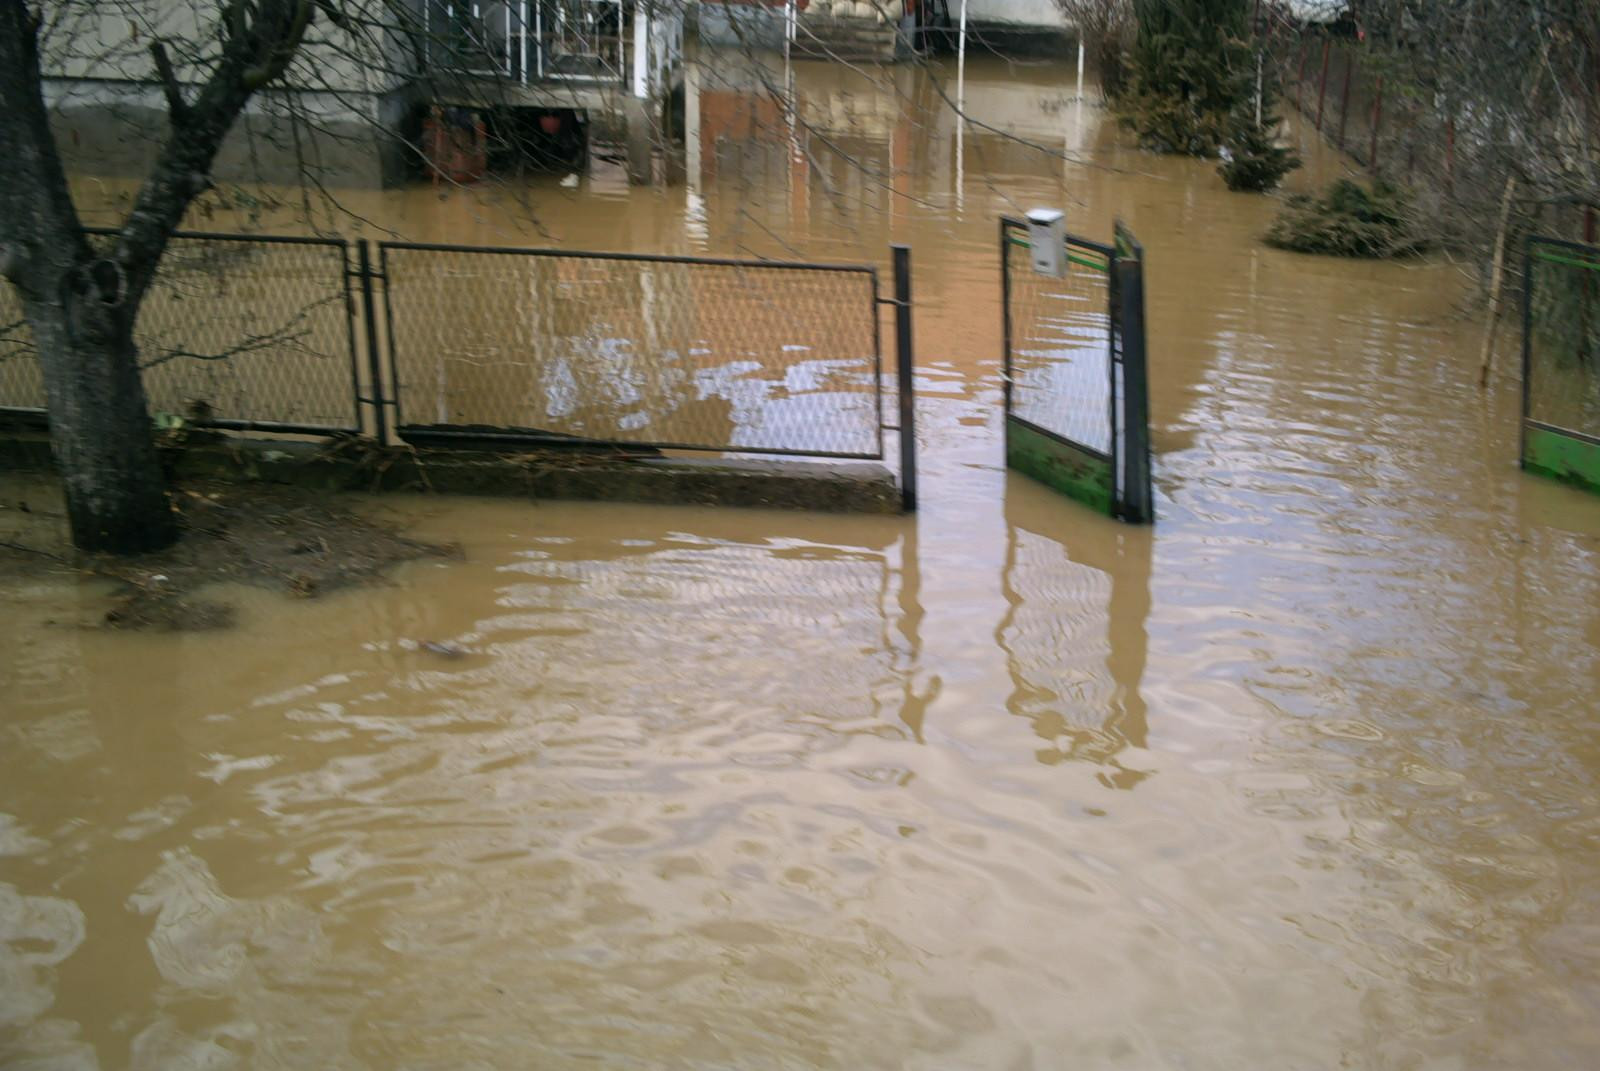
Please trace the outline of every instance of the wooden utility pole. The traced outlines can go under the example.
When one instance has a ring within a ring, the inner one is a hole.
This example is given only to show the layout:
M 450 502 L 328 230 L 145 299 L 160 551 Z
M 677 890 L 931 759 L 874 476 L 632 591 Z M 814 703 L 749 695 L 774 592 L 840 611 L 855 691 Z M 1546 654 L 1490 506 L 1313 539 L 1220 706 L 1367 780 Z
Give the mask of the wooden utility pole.
M 1491 288 L 1481 356 L 1479 384 L 1481 390 L 1487 387 L 1492 369 L 1495 337 L 1499 314 L 1503 280 L 1504 257 L 1511 207 L 1517 181 L 1514 176 L 1507 179 L 1502 200 L 1499 227 L 1495 242 L 1491 273 Z

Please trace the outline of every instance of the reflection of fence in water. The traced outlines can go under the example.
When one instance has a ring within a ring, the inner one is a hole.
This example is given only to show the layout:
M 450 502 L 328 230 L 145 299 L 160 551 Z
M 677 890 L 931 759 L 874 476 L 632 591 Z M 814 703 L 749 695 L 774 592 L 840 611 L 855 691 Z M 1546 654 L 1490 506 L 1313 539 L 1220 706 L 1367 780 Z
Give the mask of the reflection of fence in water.
M 1109 273 L 1103 268 L 1105 256 L 1068 244 L 1071 260 L 1064 278 L 1050 278 L 1034 272 L 1028 247 L 1013 241 L 1006 244 L 1009 271 L 1012 368 L 1012 414 L 1039 427 L 1106 454 L 1111 450 L 1110 400 L 1108 370 L 1110 356 Z
M 671 696 L 661 696 L 663 704 L 678 707 L 734 701 L 753 706 L 783 705 L 796 718 L 836 722 L 877 717 L 900 702 L 890 629 L 895 595 L 892 565 L 884 552 L 868 547 L 837 547 L 797 541 L 754 545 L 679 536 L 614 543 L 607 547 L 552 537 L 513 569 L 529 578 L 505 588 L 500 602 L 512 615 L 534 611 L 540 628 L 572 628 L 613 638 L 606 647 L 620 664 L 661 665 L 683 658 Z M 718 663 L 743 658 L 775 667 L 773 675 L 755 674 L 746 680 L 770 677 L 770 686 L 730 695 Z M 794 691 L 797 678 L 806 682 L 803 695 Z
M 1527 359 L 1527 417 L 1544 424 L 1600 439 L 1600 249 L 1572 244 L 1536 241 L 1530 245 L 1528 262 Z
M 608 441 L 702 448 L 866 457 L 881 456 L 878 343 L 875 275 L 864 269 L 749 265 L 693 259 L 597 256 L 386 244 L 382 246 L 399 421 L 403 428 L 433 425 L 522 429 Z
M 1108 666 L 1111 650 L 1107 624 L 1113 586 L 1109 574 L 1072 560 L 1058 541 L 1012 526 L 1003 585 L 1010 608 L 996 636 L 1006 653 L 1014 687 L 1010 703 L 1013 712 L 1028 717 L 1041 737 L 1052 742 L 1067 737 L 1071 742 L 1052 758 L 1074 756 L 1105 757 L 1126 743 L 1115 725 L 1117 684 Z
M 205 413 L 214 424 L 275 426 L 312 431 L 354 430 L 359 426 L 353 394 L 353 335 L 346 293 L 346 247 L 342 241 L 189 235 L 174 237 L 141 307 L 135 332 L 147 395 L 152 412 Z M 0 287 L 0 408 L 43 411 L 45 396 L 29 330 L 23 323 L 13 290 Z M 93 234 L 96 243 L 109 241 L 109 234 Z

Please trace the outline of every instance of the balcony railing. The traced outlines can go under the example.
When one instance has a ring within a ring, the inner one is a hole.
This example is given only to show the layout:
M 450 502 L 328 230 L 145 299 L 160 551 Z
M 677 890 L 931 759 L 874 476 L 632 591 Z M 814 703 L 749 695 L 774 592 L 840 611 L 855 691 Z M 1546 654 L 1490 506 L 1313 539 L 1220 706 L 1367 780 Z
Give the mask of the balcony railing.
M 545 80 L 621 82 L 626 74 L 623 0 L 550 0 L 490 3 L 431 0 L 426 9 L 427 58 L 429 69 L 504 78 L 523 83 Z

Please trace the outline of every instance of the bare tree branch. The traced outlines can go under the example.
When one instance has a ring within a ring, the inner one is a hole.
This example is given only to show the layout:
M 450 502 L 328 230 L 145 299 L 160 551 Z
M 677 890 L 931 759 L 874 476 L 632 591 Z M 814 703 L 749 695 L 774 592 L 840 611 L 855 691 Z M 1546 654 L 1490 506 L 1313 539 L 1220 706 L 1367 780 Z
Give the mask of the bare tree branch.
M 183 96 L 182 91 L 163 42 L 158 39 L 151 42 L 149 48 L 167 103 L 171 122 L 174 127 L 181 127 L 186 122 L 188 115 L 188 106 Z

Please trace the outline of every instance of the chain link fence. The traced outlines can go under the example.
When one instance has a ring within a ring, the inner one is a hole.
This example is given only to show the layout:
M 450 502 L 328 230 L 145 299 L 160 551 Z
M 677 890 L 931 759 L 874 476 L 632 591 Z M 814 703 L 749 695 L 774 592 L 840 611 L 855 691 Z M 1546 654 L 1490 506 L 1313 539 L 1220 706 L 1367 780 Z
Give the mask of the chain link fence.
M 14 289 L 8 285 L 0 285 L 0 413 L 43 418 L 47 402 L 45 387 L 40 369 L 34 357 L 33 341 Z
M 379 243 L 397 433 L 408 441 L 487 437 L 535 442 L 569 438 L 645 447 L 876 460 L 884 456 L 877 275 L 871 268 L 667 257 Z
M 1267 4 L 1260 6 L 1256 39 L 1263 51 L 1264 75 L 1276 81 L 1286 107 L 1293 106 L 1305 123 L 1377 178 L 1404 187 L 1432 228 L 1459 243 L 1482 242 L 1485 214 L 1497 210 L 1505 191 L 1507 145 L 1521 139 L 1500 109 L 1474 94 L 1475 78 L 1464 85 L 1442 82 L 1425 90 L 1406 53 L 1380 40 L 1330 28 L 1301 27 Z M 1581 198 L 1561 197 L 1520 204 L 1519 211 L 1533 213 L 1531 229 L 1595 243 L 1600 220 L 1596 205 Z M 1518 157 L 1518 178 L 1534 161 Z
M 1034 273 L 1028 241 L 1021 229 L 1009 231 L 1004 245 L 1005 269 L 1009 283 L 1010 413 L 1040 428 L 1109 457 L 1112 449 L 1111 401 L 1109 371 L 1111 336 L 1109 250 L 1067 239 L 1068 269 L 1060 279 Z
M 441 445 L 569 444 L 884 461 L 886 432 L 898 432 L 903 502 L 915 507 L 908 250 L 895 248 L 896 296 L 880 298 L 877 272 L 870 267 L 681 257 L 385 243 L 351 245 L 340 239 L 184 234 L 174 237 L 140 309 L 135 335 L 150 410 L 200 426 L 316 435 L 359 434 Z M 0 413 L 44 421 L 47 399 L 33 342 L 15 291 L 0 286 Z M 898 424 L 887 419 L 879 307 L 896 306 Z M 98 231 L 90 239 L 108 245 L 115 232 Z
M 185 234 L 173 237 L 141 309 L 134 333 L 150 409 L 208 426 L 321 434 L 360 431 L 347 243 L 341 240 L 227 235 Z M 0 287 L 0 410 L 43 417 L 47 398 L 32 339 L 13 288 Z M 108 246 L 112 232 L 95 231 L 90 241 Z

